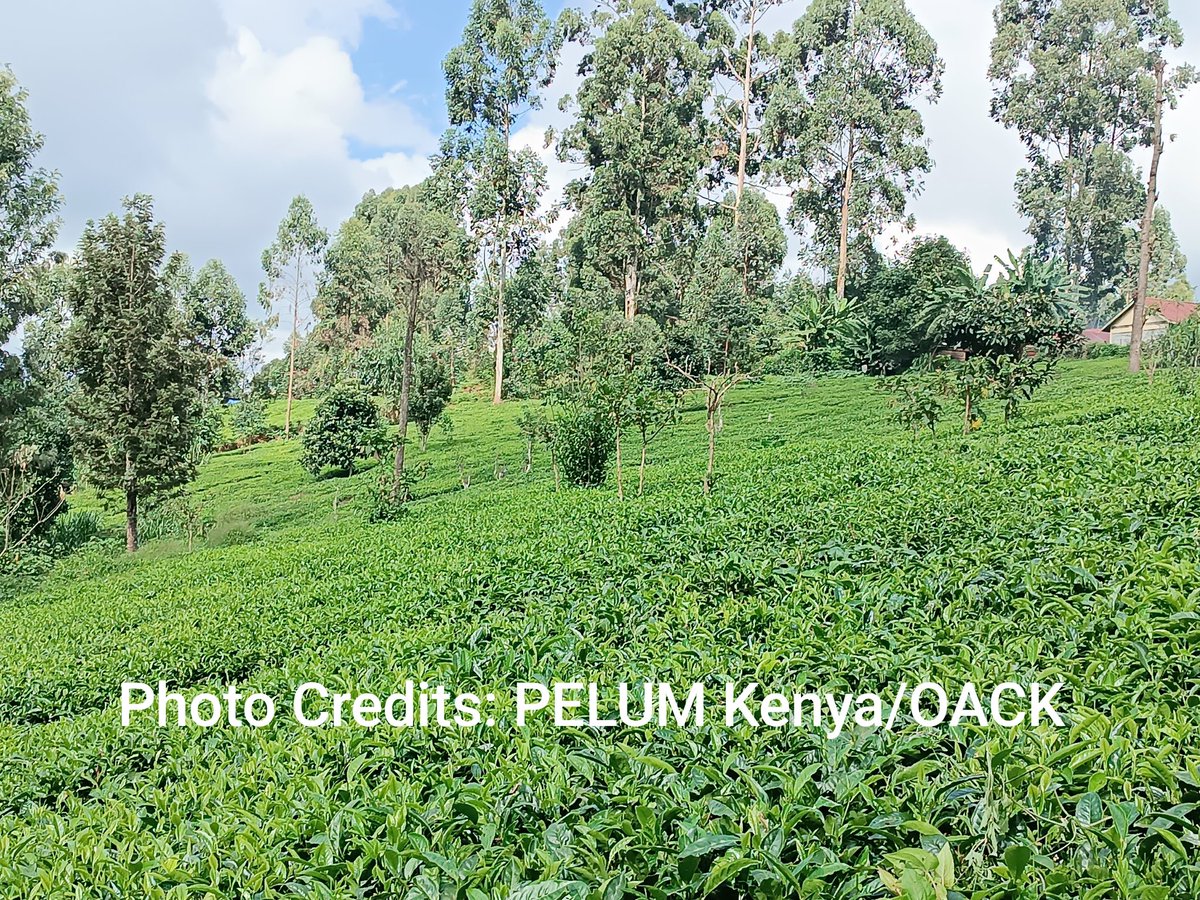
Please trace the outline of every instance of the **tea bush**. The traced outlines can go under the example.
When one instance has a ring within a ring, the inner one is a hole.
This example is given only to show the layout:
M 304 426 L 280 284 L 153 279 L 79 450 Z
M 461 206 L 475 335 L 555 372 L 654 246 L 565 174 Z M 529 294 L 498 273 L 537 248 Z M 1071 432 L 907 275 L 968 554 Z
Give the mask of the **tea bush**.
M 549 468 L 460 490 L 452 470 L 398 522 L 372 525 L 333 511 L 277 445 L 209 461 L 200 489 L 240 504 L 238 490 L 263 494 L 258 542 L 155 559 L 91 558 L 51 575 L 36 591 L 0 601 L 0 898 L 618 898 L 886 898 L 898 883 L 907 899 L 1188 898 L 1199 896 L 1200 723 L 1200 439 L 1194 409 L 1166 386 L 1124 376 L 1120 360 L 1070 363 L 1008 425 L 996 414 L 967 437 L 950 428 L 915 442 L 866 379 L 745 386 L 729 396 L 719 490 L 702 497 L 704 415 L 693 399 L 657 446 L 644 497 L 617 503 L 614 489 L 555 492 Z M 697 728 L 559 729 L 542 717 L 518 729 L 510 699 L 514 682 L 547 680 L 758 682 L 766 689 L 875 690 L 932 678 L 951 685 L 1064 680 L 1064 727 L 850 729 L 834 740 L 806 729 Z M 159 728 L 145 717 L 122 729 L 116 705 L 122 680 L 167 681 L 189 693 L 234 681 L 285 700 L 301 681 L 386 694 L 410 678 L 496 695 L 495 724 L 470 730 L 300 728 L 285 714 L 267 729 Z M 524 447 L 511 410 L 480 404 L 455 415 L 464 465 L 480 468 Z M 286 524 L 276 494 L 296 508 Z

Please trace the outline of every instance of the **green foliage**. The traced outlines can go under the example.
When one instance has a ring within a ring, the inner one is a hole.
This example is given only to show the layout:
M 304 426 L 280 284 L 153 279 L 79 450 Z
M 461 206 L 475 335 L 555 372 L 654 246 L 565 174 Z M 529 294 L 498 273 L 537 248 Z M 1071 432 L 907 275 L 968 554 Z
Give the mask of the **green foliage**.
M 1077 349 L 1077 354 L 1086 359 L 1102 359 L 1116 357 L 1128 358 L 1129 350 L 1128 345 L 1120 345 L 1108 343 L 1090 342 Z
M 75 391 L 68 400 L 77 455 L 90 482 L 101 489 L 122 491 L 127 509 L 128 549 L 137 549 L 136 518 L 138 503 L 173 491 L 194 478 L 197 461 L 193 451 L 199 437 L 201 359 L 194 349 L 163 277 L 164 231 L 154 220 L 151 199 L 141 194 L 124 201 L 124 216 L 109 215 L 85 228 L 75 260 L 69 298 L 73 318 L 62 348 L 74 376 Z
M 850 295 L 855 300 L 854 311 L 862 321 L 864 333 L 853 363 L 867 366 L 868 373 L 897 374 L 907 371 L 917 360 L 935 350 L 936 346 L 928 332 L 925 314 L 931 299 L 942 295 L 960 281 L 962 271 L 971 267 L 968 258 L 944 237 L 918 239 L 909 246 L 898 260 L 891 262 L 880 257 L 875 258 L 864 275 L 851 284 Z
M 356 462 L 378 454 L 382 448 L 383 430 L 378 407 L 360 383 L 345 382 L 335 387 L 317 406 L 315 413 L 303 431 L 300 464 L 315 477 L 330 468 L 352 476 Z
M 141 524 L 143 537 L 148 540 L 185 539 L 190 550 L 193 546 L 195 541 L 205 537 L 216 523 L 210 513 L 196 499 L 185 496 L 174 496 L 155 505 L 148 510 Z
M 259 300 L 264 309 L 270 311 L 281 304 L 286 309 L 289 328 L 288 354 L 286 366 L 286 380 L 280 379 L 288 404 L 284 425 L 285 437 L 291 434 L 291 402 L 297 394 L 296 383 L 297 355 L 301 338 L 301 319 L 303 308 L 311 301 L 318 277 L 316 272 L 328 243 L 328 234 L 318 223 L 312 203 L 304 195 L 297 195 L 292 200 L 278 228 L 274 242 L 262 252 L 261 263 L 265 278 L 259 287 Z
M 494 316 L 483 314 L 495 353 L 493 397 L 499 403 L 505 392 L 505 352 L 512 328 L 506 285 L 511 272 L 535 252 L 539 235 L 548 229 L 551 217 L 539 214 L 539 204 L 547 186 L 546 166 L 531 148 L 512 149 L 512 136 L 521 115 L 542 105 L 539 89 L 547 86 L 553 78 L 562 33 L 551 24 L 538 0 L 473 0 L 461 43 L 450 51 L 444 63 L 447 108 L 452 129 L 443 139 L 441 151 L 434 163 L 436 185 L 463 210 L 482 249 L 481 269 L 494 306 Z
M 35 590 L 0 603 L 0 897 L 65 896 L 239 896 L 302 884 L 316 896 L 386 896 L 397 884 L 474 897 L 587 896 L 621 884 L 687 897 L 818 898 L 876 900 L 889 894 L 879 870 L 916 891 L 949 883 L 964 897 L 1198 896 L 1190 850 L 1198 832 L 1187 805 L 1197 802 L 1195 628 L 1197 563 L 1187 548 L 1200 516 L 1193 497 L 1200 466 L 1192 407 L 1123 373 L 1120 361 L 1071 362 L 1011 426 L 913 442 L 866 378 L 820 382 L 803 390 L 766 381 L 730 393 L 725 489 L 706 499 L 689 489 L 702 466 L 691 449 L 703 431 L 703 411 L 690 407 L 657 451 L 662 472 L 641 501 L 617 509 L 610 490 L 552 492 L 549 472 L 453 491 L 453 470 L 397 523 L 367 527 L 347 510 L 331 521 L 332 498 L 348 481 L 313 482 L 286 462 L 298 448 L 280 441 L 208 460 L 195 489 L 223 520 L 241 503 L 257 511 L 258 542 L 250 525 L 225 524 L 203 552 L 161 558 L 79 554 Z M 547 716 L 516 727 L 511 684 L 531 680 L 759 682 L 767 690 L 874 690 L 917 678 L 981 684 L 1063 678 L 1066 727 L 920 729 L 903 717 L 893 732 L 853 727 L 834 742 L 815 730 L 736 727 L 556 728 Z M 148 715 L 122 729 L 113 700 L 134 672 L 193 694 L 231 682 L 284 699 L 303 681 L 386 695 L 407 677 L 497 696 L 495 726 L 472 729 L 299 728 L 284 710 L 272 728 L 159 728 Z M 480 472 L 520 451 L 513 410 L 466 400 L 455 414 L 464 463 Z M 179 842 L 203 830 L 213 852 L 185 855 Z
M 303 194 L 292 198 L 286 213 L 279 226 L 275 241 L 263 252 L 261 260 L 266 280 L 260 286 L 259 300 L 268 309 L 285 302 L 290 308 L 293 334 L 296 330 L 300 304 L 311 298 L 315 270 L 328 243 L 328 233 L 319 226 L 312 203 Z
M 57 175 L 35 164 L 44 143 L 43 137 L 33 130 L 26 107 L 28 94 L 20 87 L 9 67 L 0 68 L 0 222 L 4 223 L 0 230 L 0 335 L 7 340 L 25 315 L 32 311 L 34 300 L 30 276 L 35 266 L 53 245 L 59 223 L 55 216 L 61 202 L 57 187 Z
M 777 50 L 783 66 L 776 77 L 781 82 L 767 109 L 767 131 L 775 145 L 771 171 L 794 187 L 790 218 L 794 228 L 811 235 L 810 256 L 831 271 L 838 270 L 840 249 L 852 257 L 849 267 L 858 270 L 870 254 L 871 242 L 885 226 L 904 219 L 908 199 L 920 188 L 923 177 L 932 167 L 918 101 L 938 99 L 944 66 L 934 40 L 901 0 L 848 3 L 844 0 L 813 0 Z M 845 248 L 840 246 L 842 227 L 847 231 Z
M 1164 206 L 1157 205 L 1154 213 L 1150 267 L 1148 275 L 1148 296 L 1163 299 L 1194 302 L 1196 296 L 1187 274 L 1188 262 L 1175 232 L 1170 214 Z M 1135 229 L 1131 228 L 1126 241 L 1125 277 L 1118 283 L 1118 303 L 1122 305 L 1135 296 L 1140 252 L 1140 226 Z M 1103 312 L 1115 314 L 1121 309 L 1110 309 Z
M 1128 268 L 1137 251 L 1137 223 L 1145 204 L 1145 190 L 1128 153 L 1151 142 L 1154 99 L 1154 66 L 1166 47 L 1179 47 L 1184 37 L 1166 2 L 1148 4 L 1137 0 L 1003 0 L 997 5 L 989 75 L 995 86 L 991 116 L 1016 131 L 1027 148 L 1028 165 L 1017 176 L 1018 206 L 1041 253 L 1059 255 L 1085 288 L 1084 305 L 1095 322 L 1113 285 L 1128 285 L 1137 272 Z M 1194 76 L 1185 66 L 1168 83 L 1170 107 Z
M 67 510 L 56 518 L 46 535 L 47 543 L 61 556 L 77 551 L 101 537 L 103 530 L 101 516 L 95 510 Z
M 567 201 L 576 212 L 569 236 L 583 278 L 621 308 L 629 319 L 643 311 L 662 316 L 667 296 L 679 293 L 670 286 L 671 275 L 688 270 L 687 239 L 697 220 L 698 173 L 704 162 L 704 105 L 709 89 L 705 58 L 697 45 L 658 3 L 641 0 L 617 0 L 611 9 L 599 8 L 575 37 L 589 45 L 580 69 L 583 80 L 568 104 L 575 117 L 559 137 L 558 156 L 585 171 L 567 187 Z
M 1035 390 L 1043 385 L 1052 377 L 1054 366 L 1053 359 L 1001 356 L 991 361 L 990 382 L 989 392 L 991 396 L 1002 401 L 1005 421 L 1011 421 L 1019 416 L 1021 404 L 1032 399 Z
M 441 419 L 450 401 L 452 389 L 448 368 L 443 361 L 442 354 L 428 350 L 422 353 L 419 343 L 415 362 L 410 413 L 420 435 L 421 449 L 425 448 L 434 425 Z
M 881 386 L 892 394 L 890 405 L 895 411 L 895 418 L 902 425 L 913 432 L 914 438 L 919 436 L 922 429 L 926 428 L 934 434 L 943 412 L 938 385 L 934 380 L 923 374 L 911 374 L 881 381 Z
M 784 329 L 779 336 L 782 341 L 807 352 L 809 365 L 815 370 L 843 368 L 849 363 L 866 355 L 867 333 L 862 315 L 855 303 L 827 290 L 812 290 L 794 278 L 788 293 L 797 293 L 785 301 L 783 316 Z
M 604 483 L 615 444 L 614 428 L 612 418 L 607 412 L 589 404 L 577 404 L 569 407 L 555 419 L 554 452 L 563 478 L 569 483 L 577 486 L 594 487 Z
M 448 368 L 444 361 L 446 351 L 432 345 L 429 340 L 414 334 L 412 379 L 409 400 L 409 418 L 418 428 L 423 449 L 432 429 L 444 412 L 450 400 L 452 389 Z M 392 422 L 398 422 L 404 384 L 404 332 L 394 321 L 380 331 L 372 345 L 360 357 L 359 367 L 365 386 L 386 400 L 385 412 Z
M 183 329 L 203 359 L 203 375 L 202 390 L 206 402 L 218 404 L 237 393 L 239 377 L 237 365 L 252 343 L 254 335 L 253 326 L 247 316 L 245 298 L 233 277 L 219 260 L 209 260 L 193 275 L 186 255 L 176 253 L 167 260 L 164 276 L 179 308 Z
M 545 411 L 539 407 L 524 406 L 516 421 L 517 426 L 525 442 L 524 473 L 529 475 L 533 469 L 534 448 L 538 442 L 542 440 L 548 426 L 548 421 Z
M 928 304 L 925 317 L 931 342 L 936 346 L 962 349 L 971 355 L 1020 357 L 1029 348 L 1052 356 L 1060 354 L 1079 342 L 1083 321 L 1078 308 L 1079 289 L 1063 264 L 1056 259 L 1044 260 L 1028 252 L 1001 261 L 1001 270 L 993 282 L 990 267 L 978 278 L 968 270 L 962 270 L 957 283 L 950 286 Z
M 233 407 L 230 416 L 230 424 L 237 446 L 245 447 L 259 442 L 273 435 L 273 430 L 267 420 L 265 403 L 255 398 L 246 398 Z
M 331 351 L 359 349 L 368 341 L 372 333 L 394 307 L 393 291 L 387 280 L 382 250 L 369 224 L 360 216 L 353 216 L 344 222 L 326 250 L 318 293 L 314 301 L 314 311 L 319 319 L 316 333 L 321 343 Z
M 674 346 L 673 361 L 693 378 L 751 373 L 767 350 L 769 338 L 765 328 L 767 305 L 773 286 L 773 274 L 782 260 L 786 245 L 777 215 L 764 198 L 752 202 L 753 193 L 743 198 L 762 215 L 745 215 L 736 226 L 729 210 L 718 210 L 710 222 L 696 254 L 695 270 L 685 295 L 681 317 L 668 333 Z
M 1200 317 L 1193 316 L 1184 322 L 1169 329 L 1166 334 L 1156 339 L 1151 346 L 1150 353 L 1151 364 L 1156 375 L 1160 372 L 1179 394 L 1200 401 Z
M 207 456 L 219 449 L 223 442 L 225 424 L 223 412 L 223 408 L 213 403 L 203 405 L 196 419 L 194 441 L 190 451 L 196 460 L 197 466 Z

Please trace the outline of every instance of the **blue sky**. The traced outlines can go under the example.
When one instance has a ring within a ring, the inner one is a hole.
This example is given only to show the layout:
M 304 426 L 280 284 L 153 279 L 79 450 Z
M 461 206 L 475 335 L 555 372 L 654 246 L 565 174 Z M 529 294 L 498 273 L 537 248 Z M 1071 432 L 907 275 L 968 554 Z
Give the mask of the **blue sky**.
M 196 265 L 211 257 L 223 259 L 251 299 L 257 295 L 260 257 L 293 195 L 306 193 L 330 232 L 349 214 L 363 192 L 422 179 L 445 122 L 441 61 L 459 39 L 469 6 L 467 0 L 195 0 L 176 4 L 156 0 L 41 0 L 4 2 L 0 55 L 29 91 L 33 123 L 46 137 L 43 161 L 60 172 L 64 203 L 60 246 L 72 249 L 85 222 L 117 208 L 123 196 L 136 192 L 152 193 L 171 248 L 188 252 Z M 936 167 L 911 205 L 919 234 L 944 233 L 982 268 L 996 255 L 1027 242 L 1013 204 L 1013 180 L 1024 159 L 1020 141 L 988 118 L 987 55 L 995 0 L 909 0 L 909 6 L 935 37 L 947 65 L 943 98 L 924 115 Z M 1192 161 L 1200 154 L 1200 94 L 1197 87 L 1167 121 L 1180 138 L 1169 146 L 1161 170 L 1162 194 L 1190 260 L 1193 281 L 1200 283 L 1200 186 Z M 516 139 L 544 154 L 554 201 L 574 173 L 541 146 L 545 128 L 561 122 L 556 100 L 575 88 L 575 65 L 566 60 L 542 110 L 529 115 Z M 1194 44 L 1200 44 L 1200 3 L 1175 0 L 1175 14 Z M 789 0 L 773 11 L 776 25 L 787 25 L 803 12 L 806 0 Z M 895 230 L 881 243 L 888 249 L 899 249 L 914 236 Z

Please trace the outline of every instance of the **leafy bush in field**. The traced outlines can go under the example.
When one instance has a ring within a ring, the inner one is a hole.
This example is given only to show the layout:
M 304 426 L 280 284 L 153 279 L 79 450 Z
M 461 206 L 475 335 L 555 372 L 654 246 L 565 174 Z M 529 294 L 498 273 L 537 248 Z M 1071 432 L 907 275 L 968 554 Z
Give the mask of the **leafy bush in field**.
M 702 462 L 691 451 L 705 414 L 693 405 L 655 447 L 660 475 L 640 502 L 617 506 L 611 490 L 552 492 L 548 472 L 453 492 L 411 504 L 405 518 L 382 529 L 327 517 L 327 493 L 313 499 L 324 515 L 250 545 L 155 560 L 123 560 L 50 577 L 36 592 L 0 600 L 0 898 L 356 897 L 533 900 L 648 898 L 1077 900 L 1198 898 L 1200 686 L 1200 562 L 1193 551 L 1200 526 L 1200 441 L 1191 404 L 1105 361 L 1070 363 L 1010 427 L 918 443 L 888 419 L 885 401 L 864 379 L 745 386 L 730 394 L 727 472 L 721 491 L 705 499 L 690 487 Z M 932 679 L 952 685 L 1065 680 L 1058 707 L 1068 727 L 922 729 L 902 720 L 892 732 L 854 725 L 833 741 L 813 729 L 728 727 L 718 720 L 700 727 L 556 728 L 547 716 L 516 727 L 512 684 L 556 680 L 760 683 L 763 690 L 871 691 Z M 302 681 L 386 695 L 410 678 L 497 696 L 495 725 L 472 729 L 298 728 L 284 711 L 271 728 L 158 728 L 147 716 L 122 729 L 116 704 L 122 680 L 166 680 L 190 694 L 232 682 L 285 700 Z M 458 416 L 458 445 L 469 468 L 521 450 L 512 410 L 477 403 Z M 227 474 L 226 491 L 254 474 L 257 456 L 283 462 L 292 449 L 280 442 L 206 464 Z
M 234 438 L 238 446 L 249 446 L 269 437 L 274 433 L 267 419 L 265 403 L 256 398 L 246 398 L 232 408 L 230 422 Z
M 884 380 L 880 386 L 892 395 L 890 405 L 895 411 L 896 420 L 906 428 L 912 431 L 915 438 L 924 428 L 934 433 L 943 413 L 940 392 L 932 379 L 915 375 L 906 375 Z
M 81 548 L 100 536 L 102 527 L 100 514 L 92 510 L 69 510 L 57 517 L 47 534 L 47 541 L 59 553 L 69 553 Z
M 426 449 L 429 436 L 434 426 L 443 415 L 451 397 L 452 387 L 448 368 L 439 356 L 431 352 L 419 354 L 415 360 L 413 391 L 410 403 L 410 417 L 417 427 L 421 450 Z
M 343 383 L 335 387 L 318 405 L 313 417 L 305 428 L 302 437 L 301 465 L 314 476 L 330 468 L 352 474 L 357 461 L 376 454 L 383 443 L 383 428 L 378 409 L 373 400 L 359 384 Z
M 204 407 L 196 422 L 193 447 L 191 452 L 198 461 L 218 450 L 222 440 L 223 422 L 221 408 L 213 403 Z
M 1153 342 L 1150 351 L 1150 360 L 1154 372 L 1161 370 L 1168 381 L 1177 392 L 1184 396 L 1200 397 L 1200 317 L 1193 316 L 1182 324 L 1174 326 L 1164 335 Z
M 608 465 L 615 446 L 615 440 L 611 419 L 602 411 L 586 405 L 573 406 L 556 419 L 554 442 L 555 457 L 563 478 L 569 483 L 578 486 L 592 487 L 602 484 L 606 477 Z
M 1057 355 L 1075 346 L 1080 339 L 1083 321 L 1078 305 L 1080 289 L 1072 280 L 1064 264 L 1057 260 L 1042 260 L 1030 253 L 1011 257 L 1003 263 L 998 277 L 992 282 L 990 268 L 977 278 L 967 269 L 963 270 L 958 281 L 931 300 L 925 314 L 932 345 L 959 348 L 974 356 L 1018 358 L 1031 347 L 1046 355 Z
M 1125 346 L 1107 343 L 1088 343 L 1082 347 L 1079 356 L 1086 359 L 1104 359 L 1116 357 L 1129 357 L 1129 347 Z

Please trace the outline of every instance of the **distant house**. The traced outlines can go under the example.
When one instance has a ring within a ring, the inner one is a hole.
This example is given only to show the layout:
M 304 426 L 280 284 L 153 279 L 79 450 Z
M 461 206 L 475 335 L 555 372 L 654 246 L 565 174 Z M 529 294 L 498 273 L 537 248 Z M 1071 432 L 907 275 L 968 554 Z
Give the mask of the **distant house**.
M 1083 335 L 1085 342 L 1090 343 L 1108 343 L 1110 339 L 1109 333 L 1101 328 L 1090 328 L 1084 330 Z
M 1143 340 L 1149 342 L 1164 334 L 1173 325 L 1180 324 L 1192 316 L 1197 310 L 1197 303 L 1153 298 L 1148 298 L 1146 318 L 1143 331 Z M 1135 304 L 1131 303 L 1105 325 L 1103 330 L 1108 336 L 1108 342 L 1116 345 L 1127 346 L 1131 343 Z

